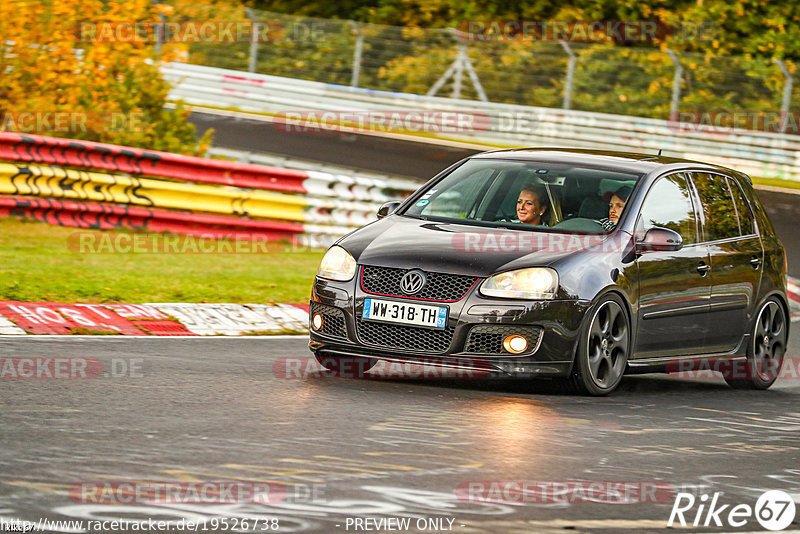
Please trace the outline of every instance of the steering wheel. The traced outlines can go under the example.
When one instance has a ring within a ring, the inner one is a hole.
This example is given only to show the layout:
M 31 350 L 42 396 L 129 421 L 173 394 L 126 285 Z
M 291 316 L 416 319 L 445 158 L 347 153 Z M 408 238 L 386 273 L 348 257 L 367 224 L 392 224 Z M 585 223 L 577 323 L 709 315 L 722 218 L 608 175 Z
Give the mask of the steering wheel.
M 558 229 L 570 231 L 580 231 L 591 232 L 604 231 L 602 224 L 596 220 L 587 218 L 574 218 L 562 221 L 553 226 L 554 229 Z

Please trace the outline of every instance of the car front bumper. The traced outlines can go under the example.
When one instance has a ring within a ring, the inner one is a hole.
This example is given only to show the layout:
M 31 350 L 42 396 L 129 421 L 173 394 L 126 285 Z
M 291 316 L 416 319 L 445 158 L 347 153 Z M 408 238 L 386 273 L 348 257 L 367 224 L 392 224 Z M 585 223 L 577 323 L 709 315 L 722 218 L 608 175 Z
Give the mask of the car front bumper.
M 310 306 L 310 349 L 318 356 L 349 357 L 365 357 L 403 362 L 416 362 L 459 369 L 472 368 L 487 372 L 518 376 L 566 376 L 570 373 L 582 323 L 591 302 L 578 300 L 549 300 L 537 301 L 488 298 L 480 296 L 475 286 L 460 301 L 446 303 L 449 309 L 445 330 L 362 320 L 364 298 L 380 298 L 392 301 L 409 302 L 400 297 L 377 297 L 364 291 L 354 280 L 347 282 L 334 282 L 316 278 L 313 288 Z M 504 350 L 498 340 L 512 333 L 522 335 L 528 340 L 528 347 L 522 354 L 513 354 Z M 315 330 L 311 321 L 316 312 L 323 316 L 322 328 Z M 442 305 L 434 301 L 416 301 L 420 304 Z

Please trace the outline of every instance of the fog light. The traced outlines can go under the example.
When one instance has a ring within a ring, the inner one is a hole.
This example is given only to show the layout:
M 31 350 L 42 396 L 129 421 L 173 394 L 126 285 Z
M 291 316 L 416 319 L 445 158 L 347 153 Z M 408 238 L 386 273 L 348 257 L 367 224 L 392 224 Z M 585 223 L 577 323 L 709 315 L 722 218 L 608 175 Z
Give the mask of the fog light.
M 511 353 L 520 353 L 525 351 L 528 345 L 527 341 L 524 337 L 517 335 L 510 335 L 504 339 L 503 344 L 503 348 L 507 351 Z
M 322 326 L 323 324 L 323 320 L 322 316 L 318 313 L 314 313 L 312 317 L 312 325 L 315 330 L 319 330 Z

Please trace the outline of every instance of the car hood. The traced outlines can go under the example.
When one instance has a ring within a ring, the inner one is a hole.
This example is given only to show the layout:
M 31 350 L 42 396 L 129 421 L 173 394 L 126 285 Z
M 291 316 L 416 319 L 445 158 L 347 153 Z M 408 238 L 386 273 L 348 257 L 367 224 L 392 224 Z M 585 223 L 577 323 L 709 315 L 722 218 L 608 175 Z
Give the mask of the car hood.
M 339 244 L 351 253 L 359 264 L 405 268 L 419 268 L 424 270 L 485 277 L 502 271 L 533 266 L 552 266 L 567 259 L 571 261 L 586 255 L 576 253 L 590 249 L 606 254 L 604 245 L 613 236 L 599 235 L 584 235 L 518 230 L 429 221 L 394 215 L 382 219 L 358 230 L 342 239 Z

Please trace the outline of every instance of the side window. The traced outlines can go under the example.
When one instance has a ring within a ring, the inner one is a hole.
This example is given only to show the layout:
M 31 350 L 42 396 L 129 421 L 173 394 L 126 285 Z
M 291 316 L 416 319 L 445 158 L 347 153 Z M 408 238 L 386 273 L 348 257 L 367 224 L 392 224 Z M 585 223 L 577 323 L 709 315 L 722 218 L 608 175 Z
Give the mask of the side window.
M 732 178 L 728 177 L 729 188 L 733 196 L 734 202 L 739 220 L 741 235 L 751 235 L 756 233 L 754 222 L 755 218 L 746 200 L 740 185 Z
M 704 217 L 705 241 L 711 241 L 736 237 L 742 235 L 736 208 L 728 181 L 725 176 L 705 173 L 691 173 L 699 196 Z
M 490 168 L 484 168 L 462 179 L 445 191 L 440 193 L 436 188 L 432 190 L 415 205 L 422 208 L 419 212 L 424 215 L 457 218 L 465 218 L 475 215 L 470 213 L 478 199 L 478 191 L 486 185 L 487 180 L 494 171 Z
M 660 227 L 671 229 L 677 232 L 682 236 L 684 244 L 692 244 L 697 242 L 697 232 L 696 217 L 686 179 L 681 173 L 659 178 L 649 191 L 642 207 L 637 225 L 637 232 L 641 237 L 649 228 Z

